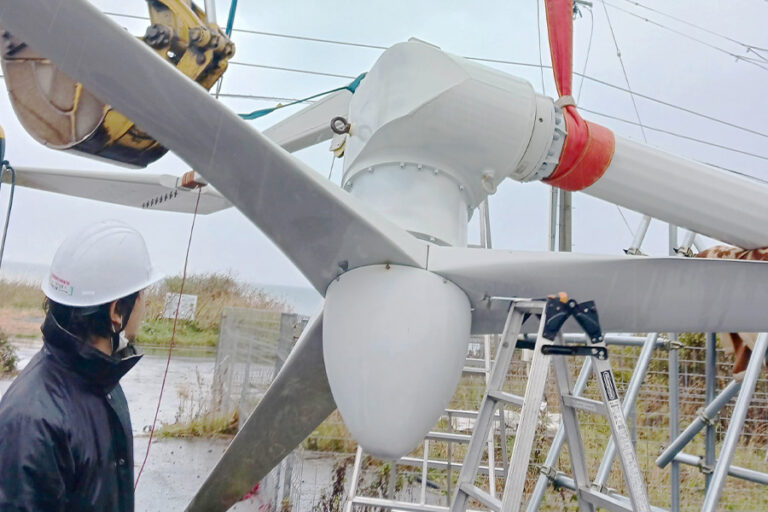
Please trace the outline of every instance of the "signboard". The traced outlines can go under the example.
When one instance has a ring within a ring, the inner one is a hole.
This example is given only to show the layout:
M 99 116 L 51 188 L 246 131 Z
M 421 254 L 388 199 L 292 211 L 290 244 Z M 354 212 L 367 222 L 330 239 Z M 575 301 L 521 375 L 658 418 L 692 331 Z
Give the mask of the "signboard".
M 186 320 L 194 320 L 195 313 L 196 309 L 197 297 L 196 295 L 186 294 L 181 294 L 181 302 L 179 305 L 179 294 L 175 293 L 167 293 L 166 295 L 163 313 L 163 318 L 175 319 L 177 306 L 179 307 L 179 319 Z

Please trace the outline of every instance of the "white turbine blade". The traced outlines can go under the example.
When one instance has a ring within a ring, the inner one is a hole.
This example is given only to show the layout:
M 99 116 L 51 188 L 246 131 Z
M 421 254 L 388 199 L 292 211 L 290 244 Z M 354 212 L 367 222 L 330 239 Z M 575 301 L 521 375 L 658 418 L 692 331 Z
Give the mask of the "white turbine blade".
M 610 165 L 603 176 L 593 185 L 582 191 L 587 194 L 620 205 L 724 242 L 748 249 L 768 247 L 768 184 L 740 175 L 670 154 L 648 146 L 616 136 L 615 151 Z
M 344 269 L 379 263 L 390 263 L 424 267 L 426 263 L 426 245 L 373 212 L 251 128 L 244 121 L 108 18 L 84 0 L 26 0 L 0 3 L 0 20 L 3 26 L 48 58 L 99 98 L 110 104 L 175 153 L 202 175 L 255 224 L 288 256 L 320 292 L 324 293 L 328 283 Z
M 344 89 L 331 94 L 268 128 L 262 134 L 291 153 L 332 138 L 334 134 L 330 127 L 330 121 L 337 116 L 347 117 L 352 94 L 349 90 Z
M 266 393 L 186 509 L 188 511 L 213 512 L 226 510 L 239 500 L 249 491 L 277 464 L 307 437 L 336 407 L 327 380 L 323 359 L 322 314 L 309 322 L 286 362 Z
M 540 298 L 562 291 L 578 301 L 595 300 L 603 330 L 607 332 L 760 332 L 768 330 L 768 319 L 763 312 L 768 299 L 768 262 L 714 260 L 683 258 L 656 258 L 541 252 L 518 252 L 478 249 L 431 247 L 428 269 L 455 283 L 467 293 L 473 305 L 473 333 L 501 333 L 507 313 L 503 301 L 486 301 L 485 297 L 511 297 Z
M 181 186 L 179 177 L 166 174 L 144 174 L 136 172 L 110 172 L 16 167 L 16 184 L 20 186 L 72 196 L 146 209 L 187 213 L 194 213 L 199 190 L 192 190 Z M 209 185 L 205 185 L 200 191 L 198 214 L 209 214 L 232 206 L 230 202 Z M 6 173 L 3 181 L 10 182 L 10 173 Z

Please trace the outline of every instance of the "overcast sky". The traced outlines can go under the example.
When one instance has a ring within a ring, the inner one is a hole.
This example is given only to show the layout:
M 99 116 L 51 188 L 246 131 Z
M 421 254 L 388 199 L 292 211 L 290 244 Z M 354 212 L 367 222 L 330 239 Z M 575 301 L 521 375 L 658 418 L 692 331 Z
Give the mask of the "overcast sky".
M 388 46 L 415 36 L 458 55 L 538 63 L 536 0 L 471 2 L 461 1 L 408 1 L 365 2 L 351 1 L 240 2 L 235 28 Z M 767 70 L 736 59 L 703 43 L 747 56 L 742 46 L 621 0 L 608 0 L 608 9 L 632 90 L 765 133 Z M 18 188 L 6 249 L 6 261 L 48 264 L 61 240 L 69 233 L 95 220 L 121 218 L 145 234 L 154 263 L 168 274 L 180 274 L 192 216 L 135 209 Z M 191 272 L 231 271 L 249 282 L 305 286 L 307 281 L 266 237 L 238 212 L 232 209 L 198 218 L 190 258 Z M 370 68 L 382 51 L 235 32 L 236 61 L 354 76 Z M 540 184 L 522 185 L 508 180 L 490 200 L 494 247 L 544 251 L 547 243 L 548 187 Z M 675 1 L 643 0 L 639 3 L 757 47 L 768 48 L 765 21 L 768 17 L 768 3 L 764 0 L 681 0 Z M 625 210 L 628 228 L 616 206 L 577 193 L 574 197 L 574 250 L 580 252 L 618 253 L 629 245 L 640 216 Z M 768 156 L 766 139 L 638 98 L 638 109 L 644 124 L 746 151 Z M 221 92 L 299 98 L 348 83 L 345 79 L 231 65 Z M 106 170 L 110 165 L 45 148 L 34 141 L 18 124 L 4 90 L 0 94 L 0 120 L 7 134 L 7 157 L 14 165 Z M 647 130 L 648 143 L 671 152 L 768 179 L 768 161 Z M 626 86 L 602 4 L 594 1 L 594 31 L 586 74 L 620 86 Z M 584 108 L 636 121 L 630 96 L 588 80 L 574 79 L 574 88 Z M 575 20 L 574 65 L 578 72 L 584 67 L 591 24 L 589 9 L 583 8 L 583 17 Z M 327 176 L 331 160 L 327 142 L 296 154 L 320 173 Z M 107 11 L 146 16 L 145 0 L 98 0 L 93 3 Z M 666 254 L 667 226 L 654 221 L 643 249 L 652 254 Z M 618 134 L 643 141 L 637 126 L 587 113 L 585 117 L 608 126 Z M 181 174 L 189 167 L 170 153 L 143 172 Z M 526 78 L 541 92 L 541 75 L 536 68 L 493 64 L 501 70 Z M 273 102 L 248 99 L 224 99 L 227 105 L 239 113 L 272 106 Z M 616 9 L 620 7 L 701 40 L 697 42 Z M 146 21 L 114 18 L 135 34 L 143 33 Z M 294 111 L 293 107 L 253 123 L 262 129 Z M 216 1 L 220 24 L 224 25 L 230 1 Z M 545 93 L 555 94 L 550 70 L 544 69 Z M 549 63 L 549 52 L 542 32 L 543 60 Z M 0 207 L 5 208 L 8 186 L 0 194 Z M 336 163 L 333 179 L 338 183 L 342 162 Z

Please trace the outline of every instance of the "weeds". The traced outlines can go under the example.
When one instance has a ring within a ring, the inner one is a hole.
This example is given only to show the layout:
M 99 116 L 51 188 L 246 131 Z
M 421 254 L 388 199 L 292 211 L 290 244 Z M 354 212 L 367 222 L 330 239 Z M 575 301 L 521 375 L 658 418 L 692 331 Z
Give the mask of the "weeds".
M 217 273 L 188 275 L 184 287 L 184 294 L 197 295 L 197 305 L 193 324 L 199 331 L 212 330 L 217 330 L 222 310 L 226 307 L 242 307 L 265 310 L 287 311 L 291 308 L 282 301 L 275 298 L 263 291 L 237 282 L 232 275 Z M 146 295 L 146 320 L 162 319 L 166 293 L 179 293 L 181 286 L 181 276 L 167 278 L 149 289 Z
M 308 450 L 315 451 L 342 453 L 355 453 L 357 445 L 352 438 L 338 411 L 335 411 L 308 436 L 303 443 L 303 447 Z
M 44 298 L 42 291 L 39 284 L 31 281 L 13 280 L 0 279 L 0 306 L 17 309 L 34 309 L 41 310 Z
M 263 291 L 237 282 L 233 276 L 227 274 L 211 273 L 188 276 L 184 285 L 184 294 L 197 295 L 197 304 L 194 320 L 179 320 L 174 344 L 184 346 L 196 345 L 217 346 L 220 320 L 223 308 L 236 307 L 289 312 L 291 308 L 284 302 L 275 298 Z M 147 291 L 145 296 L 146 304 L 146 313 L 145 320 L 137 336 L 137 341 L 141 344 L 156 346 L 167 346 L 171 338 L 174 320 L 163 317 L 166 293 L 179 293 L 181 286 L 181 276 L 167 278 Z
M 10 342 L 7 336 L 0 330 L 0 377 L 13 376 L 17 371 L 18 358 L 15 347 Z
M 194 387 L 188 385 L 180 386 L 178 392 L 180 400 L 174 423 L 170 424 L 163 424 L 156 433 L 159 438 L 184 437 L 203 437 L 232 436 L 236 434 L 238 429 L 239 414 L 237 410 L 222 413 L 213 406 L 214 402 L 210 395 L 199 371 L 196 369 L 196 381 Z
M 346 472 L 349 465 L 354 459 L 350 457 L 346 457 L 341 459 L 334 464 L 333 471 L 332 485 L 330 491 L 323 491 L 318 502 L 313 508 L 313 512 L 341 512 L 345 496 L 345 486 Z

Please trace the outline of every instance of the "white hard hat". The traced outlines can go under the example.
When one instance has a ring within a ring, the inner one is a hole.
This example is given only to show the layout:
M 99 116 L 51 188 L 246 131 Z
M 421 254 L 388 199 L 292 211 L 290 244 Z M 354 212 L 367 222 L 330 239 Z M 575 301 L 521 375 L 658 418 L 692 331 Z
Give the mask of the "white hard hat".
M 67 306 L 82 307 L 100 305 L 122 298 L 145 288 L 161 278 L 160 274 L 152 268 L 144 239 L 135 229 L 119 221 L 110 220 L 100 222 L 70 236 L 61 244 L 53 259 L 47 279 L 42 284 L 42 290 L 49 299 Z

